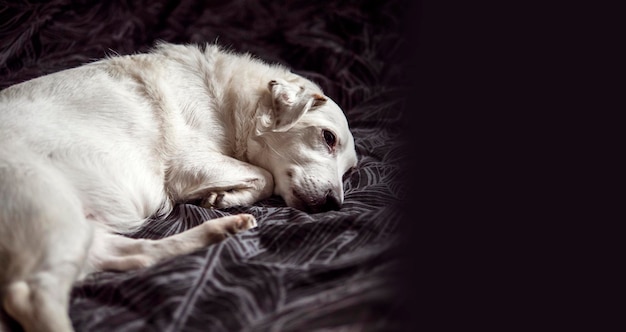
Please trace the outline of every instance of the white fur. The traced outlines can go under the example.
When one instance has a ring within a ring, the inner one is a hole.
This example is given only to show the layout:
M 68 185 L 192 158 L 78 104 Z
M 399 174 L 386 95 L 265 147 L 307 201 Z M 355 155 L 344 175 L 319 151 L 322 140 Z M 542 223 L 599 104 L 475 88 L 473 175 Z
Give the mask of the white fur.
M 282 196 L 288 205 L 312 213 L 339 207 L 343 201 L 342 175 L 357 163 L 354 141 L 342 111 L 318 86 L 280 66 L 266 64 L 249 56 L 230 53 L 211 45 L 203 47 L 161 44 L 152 53 L 110 58 L 15 85 L 0 92 L 0 278 L 0 291 L 5 309 L 28 331 L 66 331 L 72 329 L 67 310 L 69 289 L 74 281 L 88 273 L 104 269 L 125 270 L 147 266 L 168 258 L 193 251 L 256 225 L 254 218 L 245 214 L 216 219 L 181 234 L 160 240 L 135 240 L 115 234 L 137 230 L 149 216 L 168 214 L 175 203 L 198 200 L 205 206 L 222 208 L 250 204 L 274 194 Z M 330 147 L 324 137 L 324 130 L 336 136 L 336 144 Z

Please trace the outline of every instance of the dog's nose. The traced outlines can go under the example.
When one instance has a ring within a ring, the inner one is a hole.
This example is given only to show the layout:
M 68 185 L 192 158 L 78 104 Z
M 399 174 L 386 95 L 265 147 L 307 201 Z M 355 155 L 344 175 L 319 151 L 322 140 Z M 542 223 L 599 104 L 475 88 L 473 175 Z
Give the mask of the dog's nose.
M 329 191 L 326 196 L 325 201 L 322 207 L 322 211 L 339 210 L 341 206 L 341 205 L 340 201 L 334 193 L 335 192 Z

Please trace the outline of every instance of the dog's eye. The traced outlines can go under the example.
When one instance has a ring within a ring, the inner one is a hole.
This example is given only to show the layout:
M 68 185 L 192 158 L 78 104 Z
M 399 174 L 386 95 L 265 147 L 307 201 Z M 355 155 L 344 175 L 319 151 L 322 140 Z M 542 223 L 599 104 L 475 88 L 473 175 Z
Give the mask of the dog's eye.
M 330 131 L 326 130 L 323 130 L 323 135 L 326 142 L 329 147 L 333 148 L 336 144 L 336 138 L 334 134 Z

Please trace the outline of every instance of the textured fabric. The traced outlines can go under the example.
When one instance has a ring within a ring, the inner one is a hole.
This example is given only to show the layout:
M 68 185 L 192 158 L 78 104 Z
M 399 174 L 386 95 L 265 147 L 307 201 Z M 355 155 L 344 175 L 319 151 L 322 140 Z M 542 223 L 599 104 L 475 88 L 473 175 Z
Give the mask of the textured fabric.
M 404 157 L 400 138 L 403 71 L 399 64 L 402 46 L 402 18 L 407 5 L 401 1 L 355 1 L 327 2 L 234 0 L 226 2 L 192 0 L 176 1 L 65 1 L 57 0 L 41 3 L 0 1 L 0 88 L 42 75 L 82 64 L 109 55 L 146 51 L 158 40 L 179 43 L 216 42 L 233 50 L 250 52 L 269 62 L 280 62 L 315 81 L 344 109 L 354 133 L 359 161 L 357 169 L 345 182 L 345 203 L 341 210 L 311 215 L 286 207 L 280 198 L 270 198 L 251 207 L 211 211 L 191 205 L 178 205 L 166 219 L 152 221 L 133 237 L 160 238 L 186 230 L 206 220 L 224 215 L 245 212 L 255 215 L 259 223 L 257 228 L 234 236 L 221 243 L 146 269 L 124 273 L 105 272 L 94 274 L 74 287 L 70 305 L 70 316 L 77 331 L 285 331 L 326 329 L 365 330 L 401 330 L 401 324 L 394 318 L 397 302 L 392 290 L 393 274 L 399 263 L 394 247 L 398 240 L 399 213 L 396 204 L 403 196 L 400 166 Z

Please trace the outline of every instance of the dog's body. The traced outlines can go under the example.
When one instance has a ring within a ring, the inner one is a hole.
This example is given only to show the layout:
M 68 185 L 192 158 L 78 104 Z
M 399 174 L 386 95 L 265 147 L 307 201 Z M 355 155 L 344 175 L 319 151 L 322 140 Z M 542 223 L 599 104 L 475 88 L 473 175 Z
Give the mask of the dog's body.
M 257 225 L 252 215 L 237 215 L 212 220 L 186 232 L 160 240 L 132 239 L 116 234 L 137 230 L 149 216 L 167 214 L 177 202 L 200 201 L 205 206 L 222 208 L 250 204 L 274 194 L 282 196 L 288 205 L 311 213 L 339 208 L 343 200 L 342 175 L 357 163 L 354 142 L 341 109 L 314 84 L 282 67 L 267 65 L 246 55 L 237 55 L 222 51 L 216 46 L 199 47 L 161 44 L 152 53 L 110 58 L 15 85 L 0 92 L 0 292 L 5 310 L 30 331 L 71 331 L 71 323 L 66 313 L 72 282 L 88 273 L 107 269 L 126 270 L 147 266 L 167 258 L 190 252 Z

